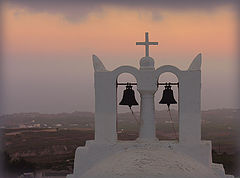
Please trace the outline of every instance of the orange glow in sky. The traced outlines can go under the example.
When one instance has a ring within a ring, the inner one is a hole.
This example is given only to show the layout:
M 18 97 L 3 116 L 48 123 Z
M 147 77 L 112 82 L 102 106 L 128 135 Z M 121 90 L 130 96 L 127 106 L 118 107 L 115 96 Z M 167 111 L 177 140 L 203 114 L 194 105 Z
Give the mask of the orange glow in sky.
M 200 51 L 206 51 L 213 54 L 221 51 L 221 55 L 232 55 L 235 49 L 236 43 L 236 20 L 234 12 L 229 9 L 218 9 L 211 13 L 190 11 L 188 12 L 181 12 L 161 11 L 162 18 L 158 20 L 153 20 L 151 12 L 144 11 L 140 13 L 136 10 L 124 9 L 120 9 L 116 7 L 105 7 L 102 15 L 92 13 L 87 16 L 87 18 L 75 23 L 66 21 L 61 14 L 55 15 L 44 13 L 32 13 L 22 9 L 6 9 L 4 26 L 5 30 L 5 39 L 6 49 L 12 52 L 25 52 L 29 53 L 40 52 L 52 53 L 87 52 L 95 51 L 104 53 L 121 54 L 123 49 L 126 54 L 134 53 L 138 53 L 143 50 L 135 45 L 136 40 L 140 41 L 143 40 L 145 31 L 150 31 L 150 39 L 158 40 L 160 44 L 160 48 L 153 48 L 154 54 L 158 51 L 171 54 L 173 50 L 178 53 L 184 53 L 196 49 Z
M 136 41 L 144 41 L 144 32 L 149 31 L 150 41 L 159 41 L 159 46 L 150 47 L 150 54 L 155 60 L 155 67 L 166 64 L 174 65 L 182 69 L 187 69 L 194 57 L 199 53 L 203 53 L 202 78 L 202 109 L 212 108 L 235 107 L 237 72 L 236 64 L 237 58 L 237 23 L 236 12 L 230 7 L 221 7 L 211 10 L 182 10 L 159 9 L 158 18 L 150 10 L 119 7 L 115 6 L 104 6 L 101 12 L 95 11 L 88 13 L 86 17 L 76 21 L 68 21 L 62 13 L 34 12 L 21 8 L 5 6 L 3 16 L 3 48 L 5 65 L 6 87 L 6 112 L 24 112 L 29 111 L 50 112 L 59 112 L 79 110 L 86 111 L 93 110 L 94 102 L 93 71 L 91 59 L 92 54 L 96 54 L 103 62 L 108 70 L 112 70 L 121 65 L 132 65 L 139 68 L 138 61 L 144 54 L 144 48 L 136 45 Z M 221 96 L 227 89 L 231 96 Z

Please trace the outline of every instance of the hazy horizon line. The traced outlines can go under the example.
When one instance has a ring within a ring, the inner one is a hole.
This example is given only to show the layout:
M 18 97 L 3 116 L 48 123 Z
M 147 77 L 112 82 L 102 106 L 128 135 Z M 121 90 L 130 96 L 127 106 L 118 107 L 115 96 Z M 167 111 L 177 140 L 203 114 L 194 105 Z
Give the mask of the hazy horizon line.
M 51 115 L 64 114 L 70 114 L 78 112 L 83 113 L 90 113 L 94 114 L 96 112 L 88 111 L 84 111 L 74 110 L 76 111 L 68 112 L 57 112 L 47 113 L 35 111 L 33 112 L 21 112 L 7 113 L 1 114 L 0 117 L 8 115 L 21 114 L 47 114 Z M 219 110 L 240 110 L 240 108 L 217 108 L 213 109 L 204 109 L 200 111 L 202 112 L 208 111 Z M 161 110 L 155 110 L 156 112 L 167 111 L 167 109 L 163 109 Z M 125 112 L 117 112 L 120 114 L 130 113 L 132 111 L 127 112 L 123 111 Z M 178 111 L 178 109 L 171 109 L 171 111 Z M 141 111 L 134 111 L 135 113 L 139 113 Z

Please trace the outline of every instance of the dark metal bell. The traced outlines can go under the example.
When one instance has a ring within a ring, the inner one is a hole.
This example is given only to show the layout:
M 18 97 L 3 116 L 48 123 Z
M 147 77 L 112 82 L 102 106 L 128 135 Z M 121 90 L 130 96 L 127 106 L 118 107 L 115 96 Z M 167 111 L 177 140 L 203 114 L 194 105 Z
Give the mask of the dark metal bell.
M 127 105 L 131 108 L 132 105 L 138 105 L 138 104 L 135 98 L 135 93 L 133 89 L 132 91 L 132 86 L 129 84 L 127 84 L 125 91 L 124 89 L 123 97 L 120 103 L 118 104 L 121 105 Z
M 170 104 L 177 104 L 176 100 L 174 99 L 173 90 L 172 91 L 171 86 L 166 84 L 165 87 L 164 92 L 163 90 L 163 95 L 161 101 L 160 100 L 159 104 L 167 104 L 168 108 L 170 107 Z

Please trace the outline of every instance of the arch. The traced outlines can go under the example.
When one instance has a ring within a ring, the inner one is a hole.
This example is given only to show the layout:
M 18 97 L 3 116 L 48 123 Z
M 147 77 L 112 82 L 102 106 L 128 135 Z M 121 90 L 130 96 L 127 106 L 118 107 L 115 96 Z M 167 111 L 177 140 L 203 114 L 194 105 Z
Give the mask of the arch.
M 118 76 L 123 73 L 128 73 L 134 76 L 135 77 L 137 82 L 138 82 L 139 78 L 139 70 L 137 68 L 130 66 L 122 66 L 120 67 L 119 67 L 112 71 L 114 76 L 114 80 L 117 81 Z
M 160 139 L 169 140 L 174 140 L 178 142 L 179 142 L 179 126 L 180 122 L 179 117 L 179 111 L 180 107 L 179 102 L 179 89 L 176 85 L 172 90 L 174 94 L 174 97 L 177 102 L 177 104 L 175 105 L 171 105 L 171 114 L 169 113 L 168 112 L 166 105 L 164 107 L 161 103 L 160 105 L 159 102 L 161 99 L 163 94 L 164 88 L 164 86 L 162 86 L 156 91 L 155 96 L 160 100 L 156 101 L 155 102 L 155 108 L 159 108 L 155 110 L 158 111 L 162 113 L 163 114 L 167 114 L 167 119 L 164 124 L 166 124 L 164 126 L 160 124 L 161 125 L 157 125 L 157 120 L 160 121 L 161 119 L 161 115 L 156 115 L 156 135 L 158 135 L 162 128 L 165 131 L 163 132 L 168 134 L 166 135 L 161 135 L 161 137 L 157 137 Z M 179 79 L 177 75 L 173 72 L 166 69 L 159 73 L 158 80 L 159 83 L 163 83 L 168 82 L 178 83 L 179 81 Z M 171 79 L 169 78 L 166 79 L 166 76 L 171 76 Z M 171 132 L 171 136 L 170 134 Z
M 160 74 L 158 77 L 158 83 L 163 83 L 167 82 L 165 81 L 168 80 L 167 84 L 168 82 L 179 83 L 179 79 L 177 75 L 175 73 L 167 71 L 165 71 L 161 73 Z M 166 78 L 166 75 L 171 76 L 172 76 L 171 79 L 167 78 L 169 79 L 165 79 L 164 78 L 165 82 L 164 82 L 160 80 L 164 80 L 160 77 Z M 178 90 L 177 93 L 178 98 L 179 96 L 179 92 Z M 159 91 L 159 86 L 158 89 Z M 174 80 L 173 78 L 174 76 Z M 179 90 L 179 88 L 177 89 Z
M 126 86 L 118 86 L 116 89 L 116 125 L 117 139 L 120 140 L 136 140 L 136 137 L 137 139 L 139 135 L 138 124 L 137 119 L 135 114 L 133 115 L 127 115 L 127 118 L 126 115 L 122 113 L 131 113 L 128 106 L 123 106 L 122 108 L 119 104 L 120 101 L 123 96 L 123 90 L 124 92 Z M 117 83 L 121 83 L 122 82 L 126 83 L 128 82 L 132 83 L 132 82 L 136 83 L 138 81 L 137 80 L 136 76 L 129 72 L 124 72 L 127 70 L 121 70 L 116 73 L 116 79 Z M 119 120 L 121 115 L 129 120 L 124 120 L 128 122 L 128 127 L 126 127 L 126 124 L 122 124 Z M 135 100 L 140 104 L 140 93 L 136 90 L 132 89 L 135 91 L 135 97 L 139 98 Z M 135 108 L 134 106 L 133 112 L 140 112 L 139 110 L 140 108 L 139 107 Z M 123 80 L 122 77 L 125 76 L 125 77 Z
M 174 66 L 169 65 L 165 65 L 163 66 L 162 66 L 157 69 L 156 70 L 155 75 L 156 73 L 156 78 L 159 79 L 160 75 L 166 72 L 169 72 L 175 74 L 178 79 L 178 81 L 180 81 L 181 75 L 180 76 L 181 70 Z

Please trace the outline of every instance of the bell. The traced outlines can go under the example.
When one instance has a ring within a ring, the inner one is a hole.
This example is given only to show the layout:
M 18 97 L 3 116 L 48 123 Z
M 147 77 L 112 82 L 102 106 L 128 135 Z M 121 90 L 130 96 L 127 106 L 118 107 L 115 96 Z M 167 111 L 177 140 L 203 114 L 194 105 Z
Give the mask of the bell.
M 128 84 L 128 82 L 125 91 L 124 89 L 123 97 L 120 103 L 118 104 L 121 105 L 127 105 L 131 108 L 132 105 L 138 105 L 137 100 L 136 102 L 134 90 L 132 90 L 132 88 L 131 84 Z
M 163 95 L 161 101 L 160 100 L 159 104 L 167 104 L 168 108 L 170 107 L 170 104 L 177 104 L 176 100 L 174 98 L 173 94 L 173 90 L 171 88 L 170 84 L 166 84 L 165 87 L 164 92 L 163 90 Z

